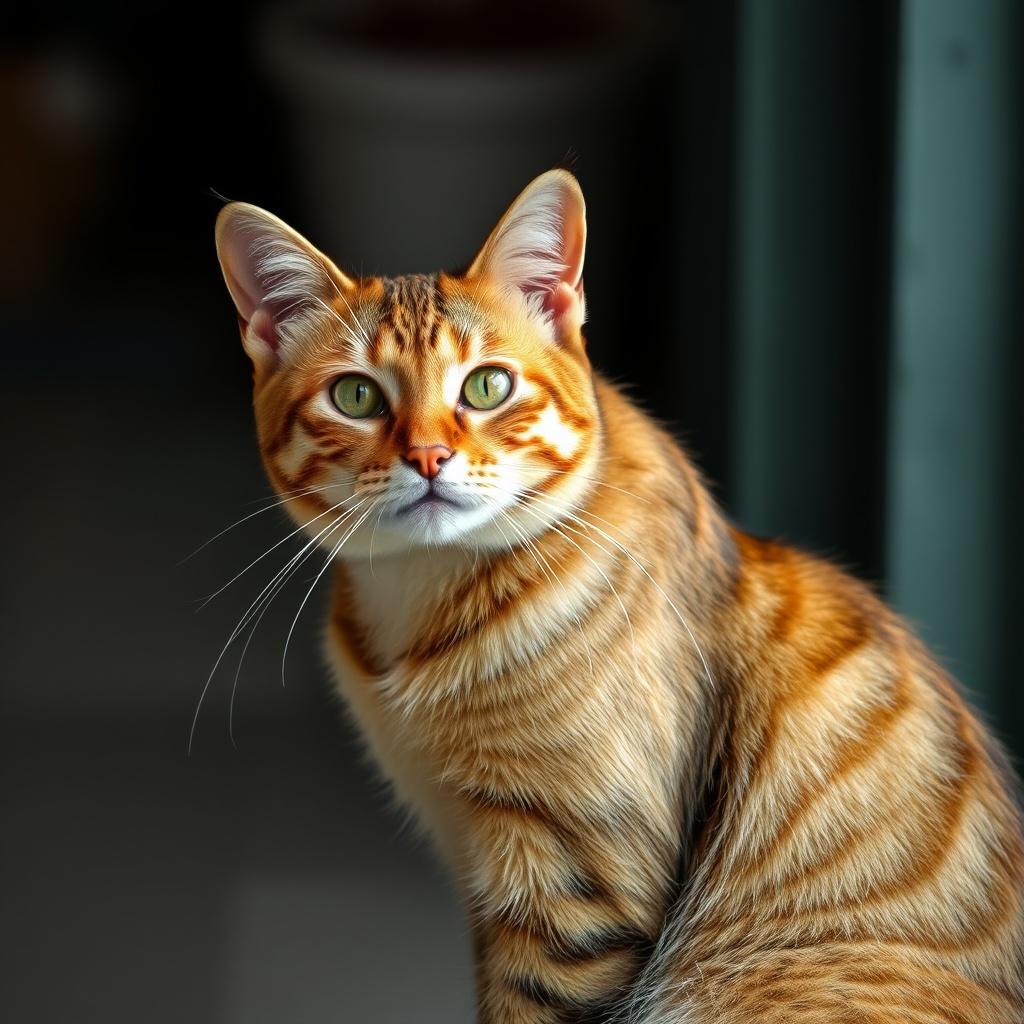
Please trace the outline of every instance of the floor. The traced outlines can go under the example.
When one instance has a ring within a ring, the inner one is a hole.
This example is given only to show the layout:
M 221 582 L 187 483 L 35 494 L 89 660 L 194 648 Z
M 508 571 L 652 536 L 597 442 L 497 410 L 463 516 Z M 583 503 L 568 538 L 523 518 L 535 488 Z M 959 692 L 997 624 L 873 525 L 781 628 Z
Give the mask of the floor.
M 4 1000 L 12 1021 L 128 1021 L 242 1024 L 360 1021 L 471 1021 L 472 999 L 468 946 L 454 899 L 424 850 L 383 807 L 371 779 L 352 762 L 353 743 L 330 731 L 265 724 L 248 730 L 242 751 L 184 758 L 177 726 L 160 720 L 120 724 L 66 721 L 25 726 L 4 736 L 2 868 L 5 884 Z

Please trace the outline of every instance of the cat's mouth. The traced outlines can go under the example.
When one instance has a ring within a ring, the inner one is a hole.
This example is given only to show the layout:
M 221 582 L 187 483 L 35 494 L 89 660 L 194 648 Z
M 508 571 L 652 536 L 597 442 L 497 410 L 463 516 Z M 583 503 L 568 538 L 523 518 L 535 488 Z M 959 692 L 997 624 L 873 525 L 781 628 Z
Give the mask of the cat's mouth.
M 421 509 L 425 509 L 446 507 L 455 509 L 464 508 L 462 504 L 443 495 L 431 487 L 423 495 L 409 503 L 398 508 L 395 515 L 400 516 L 407 515 Z

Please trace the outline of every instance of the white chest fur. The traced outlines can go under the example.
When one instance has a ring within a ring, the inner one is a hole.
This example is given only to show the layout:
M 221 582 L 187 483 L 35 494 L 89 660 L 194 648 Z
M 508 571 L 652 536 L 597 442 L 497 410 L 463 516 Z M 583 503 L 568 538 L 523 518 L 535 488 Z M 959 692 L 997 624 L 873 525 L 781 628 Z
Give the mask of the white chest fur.
M 417 550 L 392 558 L 374 559 L 371 571 L 369 561 L 352 561 L 346 566 L 356 618 L 363 629 L 370 653 L 376 663 L 393 669 L 437 608 L 438 594 L 473 562 L 465 553 Z M 360 674 L 338 648 L 328 643 L 328 652 L 335 671 L 336 683 L 382 773 L 389 779 L 400 802 L 413 810 L 419 823 L 436 843 L 444 860 L 453 868 L 456 877 L 461 877 L 462 852 L 460 810 L 438 785 L 439 766 L 425 762 L 423 751 L 405 741 L 396 731 L 394 717 L 385 713 L 375 684 Z
M 347 568 L 357 616 L 366 631 L 372 653 L 381 664 L 390 666 L 407 650 L 411 642 L 427 623 L 427 617 L 435 611 L 438 597 L 458 574 L 466 569 L 471 559 L 463 552 L 442 549 L 428 550 L 421 549 L 386 558 L 351 563 Z

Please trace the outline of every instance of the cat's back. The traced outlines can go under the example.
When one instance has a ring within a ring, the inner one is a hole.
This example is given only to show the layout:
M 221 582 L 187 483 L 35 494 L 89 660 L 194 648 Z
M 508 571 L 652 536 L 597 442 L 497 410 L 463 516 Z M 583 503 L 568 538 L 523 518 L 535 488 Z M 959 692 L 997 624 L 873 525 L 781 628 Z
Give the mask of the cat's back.
M 709 813 L 695 853 L 685 936 L 678 936 L 678 969 L 687 975 L 697 1005 L 714 1009 L 714 1021 L 748 1020 L 756 1009 L 760 1020 L 831 1021 L 830 1012 L 857 1008 L 863 1020 L 1024 1021 L 1024 853 L 1018 812 L 1001 756 L 952 683 L 906 627 L 869 589 L 824 561 L 736 532 L 736 578 L 719 626 L 722 705 L 714 740 Z M 826 995 L 801 1000 L 809 984 Z M 781 1007 L 779 1018 L 760 1012 L 771 1005 Z

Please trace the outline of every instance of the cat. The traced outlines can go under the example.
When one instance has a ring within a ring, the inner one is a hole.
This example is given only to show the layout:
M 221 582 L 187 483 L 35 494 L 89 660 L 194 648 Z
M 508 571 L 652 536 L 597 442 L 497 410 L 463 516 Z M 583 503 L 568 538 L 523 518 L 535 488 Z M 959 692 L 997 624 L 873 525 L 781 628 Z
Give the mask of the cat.
M 393 278 L 349 276 L 281 220 L 256 207 L 233 202 L 222 210 L 215 229 L 219 258 L 253 368 L 256 427 L 266 473 L 334 577 L 326 646 L 338 685 L 380 769 L 437 842 L 463 897 L 474 938 L 479 1022 L 492 1024 L 617 1020 L 637 1024 L 1010 1023 L 1024 1021 L 1024 844 L 1011 776 L 998 749 L 924 647 L 868 587 L 821 560 L 742 532 L 726 521 L 676 440 L 590 367 L 584 339 L 585 200 L 574 176 L 557 169 L 537 177 L 515 200 L 466 271 Z M 652 268 L 628 267 L 619 280 L 638 302 L 645 288 L 665 287 Z

